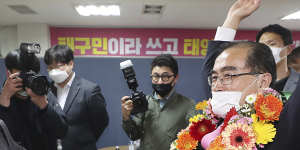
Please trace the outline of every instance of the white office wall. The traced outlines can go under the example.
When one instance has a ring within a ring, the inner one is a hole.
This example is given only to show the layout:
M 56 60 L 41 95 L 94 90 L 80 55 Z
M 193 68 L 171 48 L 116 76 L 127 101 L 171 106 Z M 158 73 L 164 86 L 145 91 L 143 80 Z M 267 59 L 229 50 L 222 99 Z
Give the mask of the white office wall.
M 43 58 L 45 50 L 49 48 L 50 46 L 50 40 L 49 29 L 47 24 L 18 24 L 17 27 L 17 38 L 18 44 L 22 43 L 23 42 L 30 42 L 28 43 L 36 42 L 40 44 L 41 46 L 42 51 L 41 52 L 38 56 Z
M 3 58 L 4 57 L 5 57 L 8 52 L 19 47 L 19 44 L 23 42 L 38 42 L 41 46 L 42 50 L 40 54 L 37 56 L 42 57 L 44 54 L 45 50 L 49 48 L 50 46 L 50 36 L 49 29 L 47 24 L 17 24 L 19 25 L 2 27 L 0 29 L 0 52 Z
M 0 29 L 0 52 L 3 58 L 4 57 L 5 57 L 8 52 L 12 50 L 17 48 L 18 45 L 17 40 L 17 26 L 5 26 Z

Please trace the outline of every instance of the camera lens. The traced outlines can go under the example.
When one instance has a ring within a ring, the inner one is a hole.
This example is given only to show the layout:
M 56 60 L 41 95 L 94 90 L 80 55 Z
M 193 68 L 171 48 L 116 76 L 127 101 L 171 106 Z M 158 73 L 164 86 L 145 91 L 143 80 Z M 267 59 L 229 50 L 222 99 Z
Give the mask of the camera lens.
M 48 92 L 49 87 L 47 79 L 43 76 L 36 76 L 38 77 L 33 77 L 32 81 L 30 85 L 30 87 L 35 94 L 40 95 L 46 95 Z

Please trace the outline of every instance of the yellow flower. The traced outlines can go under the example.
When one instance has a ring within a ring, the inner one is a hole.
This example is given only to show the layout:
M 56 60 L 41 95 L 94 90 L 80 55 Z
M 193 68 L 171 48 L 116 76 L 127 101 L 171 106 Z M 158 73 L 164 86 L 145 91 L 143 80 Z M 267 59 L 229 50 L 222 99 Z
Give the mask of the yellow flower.
M 190 124 L 191 123 L 193 122 L 197 122 L 205 117 L 204 116 L 203 114 L 198 114 L 194 116 L 189 119 Z
M 203 110 L 207 107 L 208 103 L 207 105 L 207 100 L 203 100 L 203 101 L 198 103 L 195 107 L 196 110 Z
M 273 124 L 265 123 L 263 122 L 265 121 L 259 121 L 257 116 L 254 114 L 251 115 L 253 122 L 252 126 L 256 136 L 256 143 L 259 144 L 266 144 L 270 142 L 273 142 L 273 138 L 275 137 L 276 133 L 276 129 Z

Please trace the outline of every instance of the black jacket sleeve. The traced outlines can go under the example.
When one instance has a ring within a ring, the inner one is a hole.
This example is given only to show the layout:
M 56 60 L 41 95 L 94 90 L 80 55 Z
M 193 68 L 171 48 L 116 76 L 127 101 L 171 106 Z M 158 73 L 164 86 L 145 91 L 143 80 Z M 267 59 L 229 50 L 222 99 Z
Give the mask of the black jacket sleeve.
M 103 132 L 106 127 L 108 126 L 109 120 L 108 114 L 106 110 L 106 103 L 104 98 L 102 94 L 101 95 L 101 90 L 99 86 L 95 86 L 92 90 L 88 99 L 87 104 L 87 110 L 89 115 L 89 121 L 96 138 L 99 138 Z
M 46 108 L 42 110 L 39 110 L 38 115 L 38 120 L 43 131 L 50 135 L 52 135 L 56 138 L 62 138 L 66 135 L 68 128 L 67 120 L 63 111 L 57 102 L 53 98 L 49 99 L 48 100 L 48 104 Z
M 298 80 L 297 87 L 285 105 L 280 115 L 279 121 L 278 123 L 276 135 L 274 139 L 274 142 L 269 145 L 264 149 L 271 150 L 292 149 L 300 149 L 300 141 L 299 143 L 300 135 L 300 123 L 299 119 L 300 111 L 300 83 Z

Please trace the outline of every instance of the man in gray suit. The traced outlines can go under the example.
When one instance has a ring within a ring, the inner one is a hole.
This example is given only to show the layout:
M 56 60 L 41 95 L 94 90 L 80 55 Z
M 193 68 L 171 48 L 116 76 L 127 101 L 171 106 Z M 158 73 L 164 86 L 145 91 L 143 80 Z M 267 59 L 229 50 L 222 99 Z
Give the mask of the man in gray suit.
M 141 150 L 169 150 L 171 142 L 176 139 L 177 134 L 180 130 L 185 128 L 189 123 L 189 118 L 196 114 L 194 101 L 176 92 L 174 88 L 179 76 L 178 73 L 178 66 L 177 62 L 171 55 L 167 54 L 158 56 L 154 59 L 151 65 L 151 72 L 152 86 L 154 90 L 152 94 L 147 96 L 148 103 L 148 110 L 143 113 L 139 113 L 135 115 L 130 115 L 133 108 L 133 104 L 132 100 L 128 100 L 129 98 L 128 96 L 124 96 L 121 100 L 122 106 L 123 128 L 126 133 L 130 139 L 134 140 L 141 139 Z
M 68 123 L 69 128 L 66 136 L 62 140 L 62 145 L 64 150 L 96 150 L 96 144 L 97 140 L 103 132 L 108 124 L 108 115 L 106 109 L 106 105 L 105 100 L 101 93 L 99 86 L 89 81 L 79 77 L 73 70 L 74 63 L 73 60 L 74 59 L 73 52 L 68 46 L 62 45 L 55 45 L 46 51 L 44 58 L 44 60 L 47 65 L 49 76 L 54 82 L 51 90 L 54 95 L 47 97 L 50 99 L 56 99 L 66 115 Z

